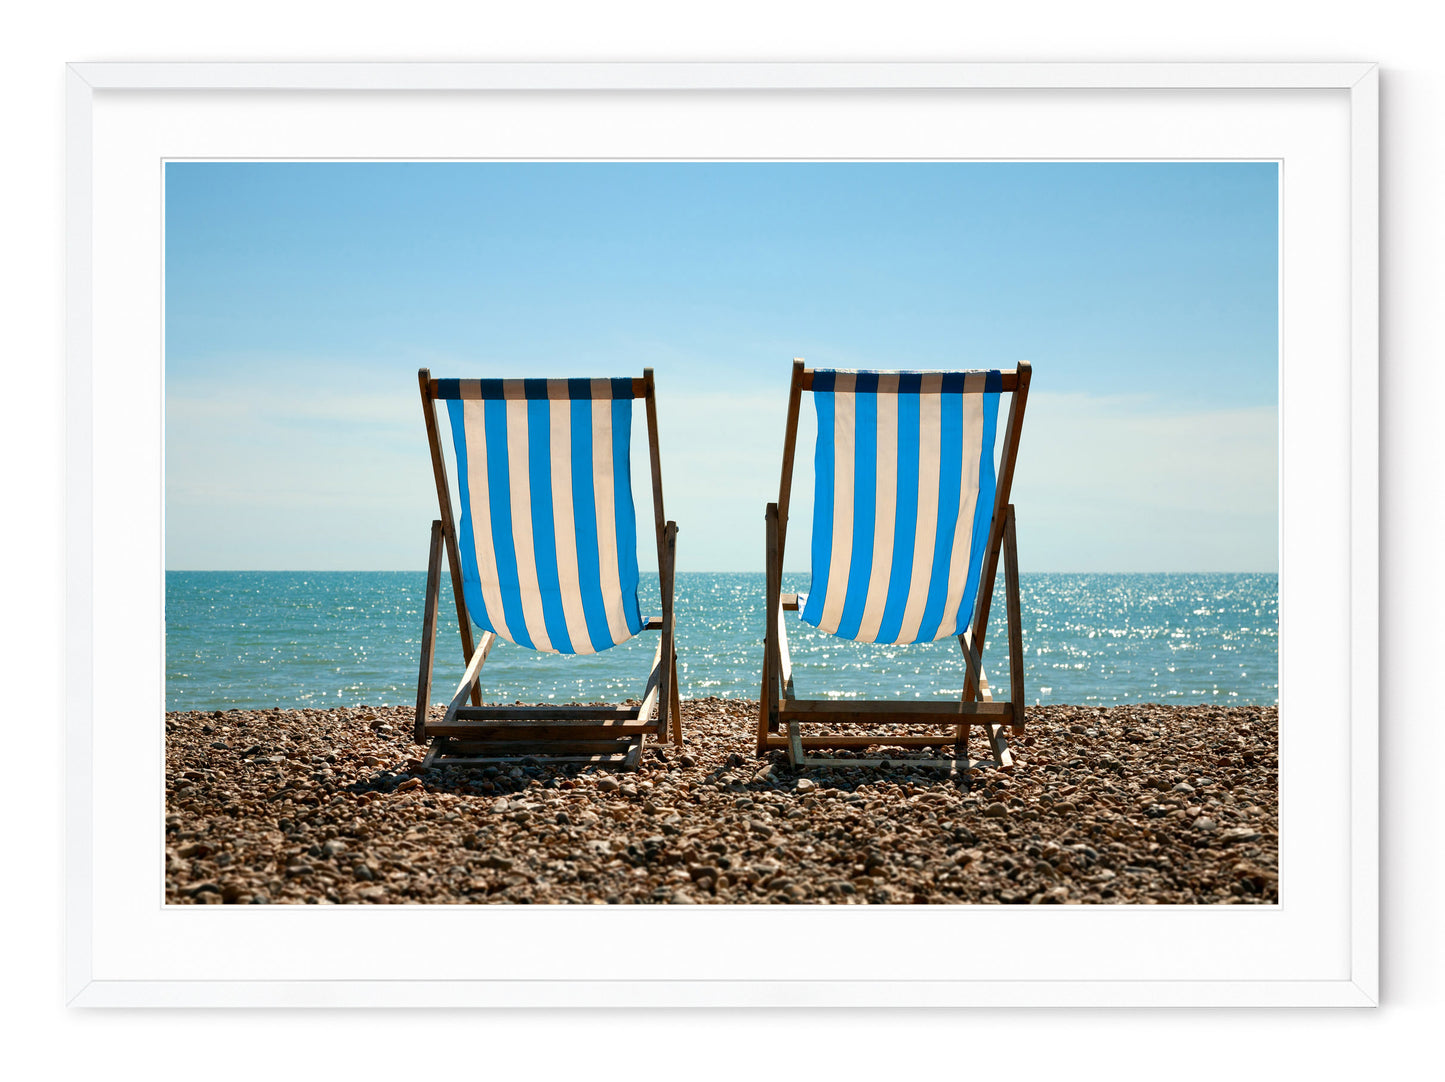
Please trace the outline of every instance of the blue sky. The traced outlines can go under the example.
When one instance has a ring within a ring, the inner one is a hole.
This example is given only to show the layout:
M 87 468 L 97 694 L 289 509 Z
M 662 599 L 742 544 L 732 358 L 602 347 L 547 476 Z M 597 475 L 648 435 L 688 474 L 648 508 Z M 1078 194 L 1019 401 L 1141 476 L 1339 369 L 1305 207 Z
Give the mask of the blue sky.
M 423 364 L 439 376 L 656 374 L 668 515 L 679 522 L 682 570 L 761 570 L 763 504 L 775 498 L 791 357 L 822 367 L 927 368 L 1009 367 L 1026 357 L 1036 370 L 1014 492 L 1024 570 L 1276 570 L 1278 172 L 1269 163 L 169 163 L 166 178 L 167 567 L 176 568 L 412 568 L 423 566 L 434 497 L 414 373 Z M 804 408 L 793 521 L 810 515 L 812 410 Z M 639 423 L 633 485 L 641 502 L 649 491 Z M 792 545 L 788 566 L 803 571 L 806 546 Z

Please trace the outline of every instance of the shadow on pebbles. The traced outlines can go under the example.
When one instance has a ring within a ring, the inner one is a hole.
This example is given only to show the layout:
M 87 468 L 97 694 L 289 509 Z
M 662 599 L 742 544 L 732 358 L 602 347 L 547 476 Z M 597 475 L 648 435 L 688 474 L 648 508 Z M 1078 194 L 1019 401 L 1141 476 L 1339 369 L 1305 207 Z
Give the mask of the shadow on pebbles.
M 409 707 L 181 712 L 166 715 L 166 899 L 179 904 L 613 903 L 1192 904 L 1277 902 L 1277 708 L 1137 705 L 1103 708 L 1032 707 L 1025 736 L 1014 740 L 1015 768 L 976 767 L 970 782 L 910 765 L 904 754 L 889 768 L 792 771 L 781 752 L 760 758 L 755 750 L 756 703 L 716 698 L 684 701 L 685 747 L 649 748 L 637 773 L 526 763 L 518 767 L 421 769 L 422 748 L 412 743 Z M 976 731 L 971 751 L 979 757 L 984 742 Z

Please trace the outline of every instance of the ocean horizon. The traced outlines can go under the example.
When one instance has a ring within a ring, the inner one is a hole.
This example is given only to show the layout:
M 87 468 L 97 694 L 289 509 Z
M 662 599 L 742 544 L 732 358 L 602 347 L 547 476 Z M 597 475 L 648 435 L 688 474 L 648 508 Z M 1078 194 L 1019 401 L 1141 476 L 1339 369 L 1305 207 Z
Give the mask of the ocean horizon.
M 167 711 L 396 705 L 415 702 L 426 573 L 415 571 L 167 571 L 166 576 Z M 1269 706 L 1278 703 L 1278 576 L 1274 573 L 1037 573 L 1021 575 L 1026 703 L 1108 706 L 1141 702 Z M 685 697 L 757 698 L 764 630 L 763 573 L 678 573 L 676 595 L 680 692 Z M 859 644 L 820 633 L 789 612 L 786 617 L 798 694 L 812 698 L 957 698 L 963 685 L 963 656 L 954 639 L 904 646 Z M 640 696 L 658 633 L 645 632 L 602 654 L 577 657 L 541 654 L 501 641 L 487 659 L 481 684 L 486 702 L 618 701 Z M 450 584 L 445 580 L 439 610 L 432 702 L 446 702 L 460 678 L 463 665 Z M 996 699 L 1010 694 L 1001 573 L 983 661 Z M 659 614 L 657 575 L 644 573 L 639 594 L 644 617 Z M 806 589 L 808 575 L 784 574 L 784 591 Z

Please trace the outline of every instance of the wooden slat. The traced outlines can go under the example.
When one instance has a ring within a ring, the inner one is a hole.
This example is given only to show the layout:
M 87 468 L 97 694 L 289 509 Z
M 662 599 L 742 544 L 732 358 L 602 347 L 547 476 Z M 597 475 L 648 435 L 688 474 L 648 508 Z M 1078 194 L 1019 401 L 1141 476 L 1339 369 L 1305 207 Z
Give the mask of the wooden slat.
M 899 700 L 893 701 L 805 700 L 795 699 L 782 701 L 778 706 L 780 720 L 793 719 L 800 721 L 838 721 L 877 724 L 959 724 L 962 717 L 1009 718 L 1012 714 L 1012 704 L 1000 703 Z
M 977 689 L 977 698 L 983 701 L 992 702 L 992 696 L 979 652 L 972 647 L 971 640 L 972 630 L 967 630 L 957 638 L 964 657 L 966 668 L 966 684 Z
M 678 679 L 676 650 L 672 650 L 672 655 L 670 684 L 672 704 L 670 727 L 670 738 L 672 743 L 679 747 L 683 745 L 683 734 L 681 716 L 680 688 Z
M 441 518 L 443 524 L 450 575 L 457 615 L 464 663 L 473 657 L 475 650 L 463 589 L 460 558 L 445 464 L 441 449 L 439 432 L 434 403 L 434 385 L 428 369 L 422 367 L 418 373 L 419 384 Z M 474 688 L 473 703 L 480 704 L 480 690 Z
M 778 636 L 778 655 L 781 692 L 785 699 L 793 699 L 795 695 L 794 688 L 790 652 L 786 629 L 786 623 L 782 615 L 783 608 L 780 604 L 776 623 Z
M 664 564 L 665 532 L 666 527 L 662 483 L 653 369 L 645 367 L 643 378 L 645 386 L 645 404 L 648 427 L 650 464 L 654 509 L 655 532 L 659 567 L 660 572 Z M 667 599 L 664 595 L 664 620 L 667 615 Z
M 786 611 L 799 611 L 799 595 L 795 593 L 783 593 L 781 596 L 781 607 Z
M 604 766 L 615 765 L 628 770 L 635 770 L 638 762 L 636 744 L 625 750 L 608 754 L 558 754 L 511 756 L 491 755 L 457 756 L 441 753 L 430 753 L 425 767 L 513 766 L 534 760 L 544 765 L 563 764 Z
M 658 732 L 661 738 L 666 739 L 670 728 L 670 720 L 677 697 L 675 685 L 675 612 L 674 607 L 676 539 L 677 527 L 674 522 L 666 522 L 663 528 L 663 544 L 659 566 L 663 614 L 660 642 L 662 665 L 660 674 Z
M 981 570 L 974 617 L 972 624 L 972 644 L 981 656 L 985 646 L 986 634 L 1003 534 L 1005 509 L 1008 505 L 1013 474 L 1015 469 L 1031 374 L 1031 365 L 1026 361 L 1020 361 L 1016 370 L 1017 379 L 1013 389 L 1002 451 L 989 537 Z M 965 699 L 972 698 L 972 690 L 966 678 L 963 693 Z
M 527 706 L 461 707 L 455 715 L 458 720 L 475 722 L 502 721 L 535 721 L 541 719 L 576 719 L 605 721 L 634 720 L 639 717 L 639 708 L 626 706 L 540 706 Z
M 427 736 L 439 736 L 477 741 L 506 740 L 602 739 L 617 736 L 656 734 L 656 722 L 633 719 L 606 720 L 557 718 L 508 721 L 445 721 L 428 724 Z
M 805 748 L 860 748 L 878 745 L 907 748 L 936 747 L 955 745 L 956 739 L 952 731 L 943 734 L 929 735 L 908 734 L 893 736 L 882 734 L 858 734 L 811 736 L 803 735 L 801 739 Z M 765 749 L 786 748 L 789 744 L 789 736 L 784 732 L 766 735 Z
M 778 541 L 779 510 L 777 503 L 768 503 L 765 512 L 765 646 L 762 670 L 762 684 L 759 701 L 759 725 L 758 730 L 759 748 L 767 734 L 777 728 L 777 705 L 780 662 L 778 643 L 780 572 Z
M 448 752 L 469 755 L 495 754 L 521 757 L 531 755 L 539 759 L 555 750 L 581 754 L 613 753 L 627 750 L 639 740 L 637 736 L 625 735 L 618 737 L 585 740 L 577 739 L 540 742 L 521 740 L 503 740 L 479 742 L 455 738 L 438 738 Z
M 450 723 L 467 700 L 469 692 L 474 699 L 478 697 L 477 680 L 484 662 L 496 641 L 496 635 L 490 631 L 484 631 L 480 642 L 469 661 L 463 677 L 453 698 L 448 706 L 445 717 L 446 722 Z
M 779 568 L 786 549 L 786 538 L 792 477 L 794 466 L 796 439 L 801 400 L 802 380 L 805 369 L 803 358 L 794 358 L 785 429 L 784 449 L 778 501 L 778 534 Z
M 418 743 L 425 743 L 425 724 L 430 703 L 434 659 L 436 622 L 439 593 L 440 564 L 444 534 L 443 525 L 440 520 L 434 520 L 431 529 L 424 610 L 424 620 L 421 644 L 421 653 L 414 727 L 414 740 Z
M 663 653 L 663 640 L 659 638 L 648 680 L 637 716 L 638 721 L 655 725 L 654 720 L 656 713 L 661 686 L 662 659 Z
M 1010 371 L 1006 370 L 1001 372 L 1001 390 L 1005 392 L 1013 392 L 1019 384 L 1021 373 L 1017 370 Z M 813 389 L 815 370 L 804 368 L 801 379 L 801 389 L 810 391 Z M 1020 362 L 1020 367 L 1028 366 L 1028 362 Z M 1026 381 L 1027 377 L 1023 377 Z
M 645 379 L 635 377 L 630 380 L 632 399 L 645 397 L 647 390 L 647 384 Z M 437 395 L 439 380 L 432 377 L 429 381 L 428 391 L 433 398 Z
M 1009 655 L 1010 683 L 1010 699 L 1014 709 L 1013 726 L 1016 734 L 1022 731 L 1025 720 L 1025 661 L 1023 648 L 1019 575 L 1016 536 L 1015 506 L 1009 504 L 1006 510 L 1005 527 L 1003 540 L 1006 587 L 1006 612 Z
M 985 724 L 983 727 L 995 759 L 1000 767 L 1010 768 L 1014 765 L 1009 747 L 1003 732 L 1003 726 L 996 724 Z

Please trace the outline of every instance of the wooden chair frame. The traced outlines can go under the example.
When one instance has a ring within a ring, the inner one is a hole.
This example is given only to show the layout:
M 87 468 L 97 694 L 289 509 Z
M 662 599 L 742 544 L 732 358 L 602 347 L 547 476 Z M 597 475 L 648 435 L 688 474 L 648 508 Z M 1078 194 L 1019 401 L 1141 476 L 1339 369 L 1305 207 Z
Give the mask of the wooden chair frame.
M 662 614 L 647 621 L 642 629 L 661 631 L 648 679 L 638 707 L 518 706 L 483 706 L 480 685 L 481 669 L 498 636 L 487 630 L 474 642 L 462 584 L 458 543 L 435 403 L 438 381 L 423 367 L 418 376 L 441 518 L 432 522 L 414 733 L 415 742 L 432 744 L 423 766 L 509 764 L 532 758 L 556 762 L 621 765 L 625 770 L 638 768 L 646 737 L 682 745 L 674 617 L 676 523 L 665 519 L 653 371 L 645 368 L 642 378 L 632 378 L 632 397 L 645 399 Z M 450 572 L 466 671 L 440 722 L 428 720 L 443 543 Z
M 798 595 L 780 592 L 801 394 L 812 389 L 814 373 L 795 358 L 788 406 L 779 499 L 766 508 L 766 588 L 767 624 L 757 737 L 758 753 L 785 747 L 794 766 L 875 767 L 899 760 L 818 758 L 806 754 L 812 748 L 860 748 L 879 745 L 913 748 L 954 744 L 955 756 L 907 761 L 910 765 L 963 772 L 986 761 L 968 759 L 968 741 L 973 723 L 981 724 L 995 765 L 1011 769 L 1013 762 L 1003 727 L 1008 724 L 1017 736 L 1025 726 L 1024 669 L 1014 510 L 1009 498 L 1031 373 L 1029 361 L 1002 373 L 1002 390 L 1011 393 L 989 539 L 985 550 L 973 616 L 969 629 L 958 637 L 966 664 L 965 685 L 959 703 L 798 699 L 795 694 L 783 612 L 798 610 Z M 1010 701 L 994 702 L 982 664 L 982 655 L 1000 554 L 1005 564 L 1010 675 Z M 889 735 L 877 733 L 804 736 L 801 730 L 805 723 L 871 726 L 907 724 L 952 727 L 947 735 Z

